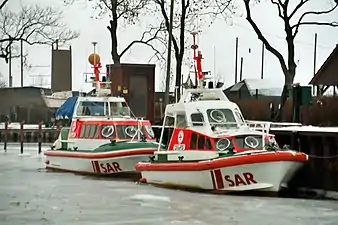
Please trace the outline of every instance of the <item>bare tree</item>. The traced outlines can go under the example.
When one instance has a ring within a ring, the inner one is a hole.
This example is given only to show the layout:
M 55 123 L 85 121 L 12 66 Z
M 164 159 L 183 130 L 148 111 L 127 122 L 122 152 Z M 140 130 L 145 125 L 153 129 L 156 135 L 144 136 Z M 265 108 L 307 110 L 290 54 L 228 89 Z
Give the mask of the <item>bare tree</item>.
M 148 9 L 149 0 L 84 0 L 86 1 L 90 1 L 93 6 L 94 11 L 97 12 L 97 16 L 94 18 L 102 18 L 102 16 L 107 15 L 109 16 L 109 24 L 107 28 L 111 38 L 111 54 L 114 64 L 121 64 L 121 58 L 136 44 L 143 44 L 148 46 L 154 51 L 156 56 L 160 54 L 154 46 L 154 42 L 156 42 L 156 38 L 158 34 L 164 28 L 150 26 L 145 29 L 146 31 L 141 35 L 140 39 L 131 42 L 123 49 L 119 51 L 118 31 L 119 27 L 124 27 L 128 25 L 137 26 L 137 23 L 143 15 L 147 15 L 152 11 Z M 72 4 L 78 0 L 63 0 L 68 4 Z
M 187 34 L 195 31 L 196 20 L 199 20 L 200 24 L 199 29 L 201 29 L 204 24 L 203 21 L 211 23 L 216 15 L 228 15 L 233 13 L 235 8 L 232 0 L 226 0 L 222 1 L 218 0 L 175 0 L 175 5 L 174 22 L 173 26 L 174 30 L 172 40 L 175 58 L 176 62 L 175 75 L 175 87 L 181 87 L 181 81 L 182 69 L 185 51 L 187 50 Z M 166 28 L 166 32 L 169 32 L 169 27 L 170 23 L 169 18 L 169 14 L 167 11 L 168 5 L 168 1 L 164 0 L 153 0 L 158 7 L 164 22 Z M 177 98 L 180 99 L 179 92 Z
M 308 16 L 317 16 L 331 13 L 337 8 L 338 4 L 338 0 L 334 0 L 334 5 L 328 9 L 320 11 L 318 10 L 308 10 L 300 14 L 300 12 L 306 4 L 310 2 L 310 0 L 299 0 L 295 7 L 291 7 L 290 0 L 270 0 L 272 5 L 278 8 L 278 17 L 283 20 L 284 28 L 286 37 L 287 49 L 288 51 L 286 59 L 285 59 L 280 51 L 271 45 L 269 41 L 263 34 L 258 26 L 254 21 L 251 14 L 251 0 L 243 0 L 245 5 L 246 13 L 246 18 L 257 35 L 259 40 L 264 44 L 266 49 L 275 56 L 278 60 L 285 77 L 285 82 L 284 87 L 281 98 L 281 105 L 280 110 L 278 114 L 278 119 L 281 119 L 281 114 L 284 105 L 288 97 L 293 84 L 296 73 L 296 68 L 297 66 L 295 58 L 295 39 L 299 31 L 300 27 L 308 25 L 315 25 L 336 27 L 338 24 L 337 22 L 322 22 L 306 20 Z M 294 19 L 297 21 L 294 23 L 290 23 Z M 296 15 L 299 14 L 298 19 L 295 19 Z
M 29 6 L 23 6 L 19 12 L 15 12 L 5 8 L 1 9 L 0 14 L 0 22 L 2 25 L 0 28 L 0 58 L 1 58 L 8 62 L 10 53 L 10 46 L 12 49 L 12 56 L 18 55 L 18 49 L 17 42 L 22 41 L 30 45 L 52 45 L 57 39 L 61 45 L 62 44 L 78 37 L 80 33 L 68 29 L 65 23 L 61 22 L 62 16 L 62 12 L 52 7 L 43 7 L 36 5 Z
M 3 0 L 1 4 L 0 5 L 0 10 L 2 10 L 2 9 L 6 4 L 8 1 L 9 0 Z

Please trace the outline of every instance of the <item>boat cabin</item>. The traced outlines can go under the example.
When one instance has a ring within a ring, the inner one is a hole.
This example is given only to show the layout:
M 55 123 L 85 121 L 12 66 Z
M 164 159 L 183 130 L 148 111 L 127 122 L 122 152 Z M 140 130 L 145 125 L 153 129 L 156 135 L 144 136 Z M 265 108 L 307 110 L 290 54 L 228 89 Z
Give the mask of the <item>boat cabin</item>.
M 65 127 L 61 129 L 58 141 L 57 141 L 62 149 L 74 148 L 75 147 L 92 149 L 108 141 L 115 140 L 122 140 L 126 141 L 139 140 L 156 141 L 155 135 L 151 126 L 150 121 L 141 119 L 134 117 L 128 105 L 123 97 L 103 96 L 82 96 L 80 97 L 74 97 L 70 98 L 57 110 L 56 115 L 63 118 L 67 117 L 71 119 L 70 127 Z
M 206 151 L 229 152 L 238 152 L 252 150 L 262 150 L 266 144 L 274 141 L 274 136 L 254 129 L 250 128 L 244 118 L 237 104 L 230 102 L 221 89 L 208 89 L 202 88 L 200 89 L 187 89 L 178 103 L 172 104 L 167 106 L 163 126 L 168 126 L 173 128 L 170 140 L 167 144 L 169 150 L 191 150 Z M 162 133 L 160 141 L 162 141 Z

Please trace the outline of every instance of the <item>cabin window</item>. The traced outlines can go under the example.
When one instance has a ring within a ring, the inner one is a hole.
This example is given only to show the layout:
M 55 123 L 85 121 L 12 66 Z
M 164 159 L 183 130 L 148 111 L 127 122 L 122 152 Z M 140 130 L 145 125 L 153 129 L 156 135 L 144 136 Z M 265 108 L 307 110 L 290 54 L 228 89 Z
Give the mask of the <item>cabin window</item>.
M 212 148 L 211 140 L 208 138 L 206 140 L 206 148 L 207 150 L 211 150 Z
M 219 127 L 235 127 L 237 126 L 237 122 L 233 113 L 232 110 L 228 109 L 221 108 L 217 109 L 208 109 L 207 111 L 208 119 L 211 125 Z
M 203 126 L 204 120 L 203 114 L 201 113 L 195 113 L 191 114 L 191 119 L 193 126 Z
M 77 115 L 80 116 L 104 116 L 104 102 L 100 102 L 82 101 L 84 102 L 80 102 L 77 109 Z
M 165 126 L 172 126 L 173 128 L 175 120 L 174 117 L 168 116 L 165 118 Z
M 110 102 L 110 115 L 113 116 L 130 116 L 130 110 L 128 106 L 125 102 Z
M 176 128 L 186 128 L 187 126 L 186 115 L 182 113 L 183 114 L 177 114 L 176 117 Z
M 90 136 L 90 132 L 92 127 L 93 126 L 88 124 L 84 126 L 86 126 L 85 134 L 84 132 L 84 137 L 87 138 Z
M 197 134 L 196 133 L 192 133 L 190 139 L 190 149 L 196 149 L 197 141 Z
M 198 141 L 198 149 L 204 149 L 205 145 L 205 137 L 203 136 L 199 136 Z
M 143 126 L 138 127 L 137 125 L 116 125 L 117 133 L 119 139 L 132 139 L 133 137 L 137 140 L 138 139 L 138 135 L 140 135 L 140 137 L 144 136 Z
M 86 125 L 82 125 L 81 127 L 80 136 L 78 137 L 82 138 L 86 137 L 85 136 L 84 137 L 87 126 Z
M 88 138 L 97 138 L 98 136 L 98 125 L 90 125 L 90 130 Z
M 244 124 L 245 122 L 245 121 L 242 115 L 238 109 L 235 109 L 234 111 L 237 119 L 239 122 Z

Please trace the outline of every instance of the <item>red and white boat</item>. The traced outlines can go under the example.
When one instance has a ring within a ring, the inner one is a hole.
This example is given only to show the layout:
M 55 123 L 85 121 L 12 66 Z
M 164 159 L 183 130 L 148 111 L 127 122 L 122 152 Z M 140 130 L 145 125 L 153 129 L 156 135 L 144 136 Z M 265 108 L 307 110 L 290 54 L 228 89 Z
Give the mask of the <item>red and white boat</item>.
M 139 119 L 132 115 L 131 111 L 123 97 L 110 96 L 110 91 L 109 82 L 100 82 L 99 75 L 99 62 L 94 67 L 95 81 L 96 87 L 94 96 L 87 96 L 71 97 L 60 107 L 56 113 L 58 116 L 70 118 L 71 122 L 70 127 L 63 127 L 58 138 L 50 150 L 43 152 L 46 157 L 45 165 L 47 169 L 58 170 L 79 173 L 106 175 L 113 174 L 138 173 L 135 169 L 136 162 L 147 160 L 158 148 L 153 130 L 150 121 Z
M 286 186 L 288 182 L 297 170 L 308 160 L 308 156 L 303 153 L 279 148 L 272 134 L 251 128 L 245 121 L 239 108 L 236 104 L 228 100 L 221 89 L 192 89 L 186 91 L 182 98 L 178 103 L 166 106 L 165 118 L 162 129 L 168 124 L 172 124 L 174 128 L 167 151 L 156 151 L 151 162 L 141 162 L 136 165 L 136 169 L 141 172 L 143 182 L 177 188 L 187 188 L 200 189 L 221 192 L 250 191 L 261 191 L 278 192 L 282 186 Z M 192 96 L 199 96 L 194 100 L 187 100 Z M 162 143 L 163 132 L 159 141 Z
M 225 95 L 222 89 L 207 89 L 202 85 L 196 89 L 187 89 L 178 103 L 167 105 L 160 140 L 162 144 L 165 126 L 172 126 L 173 130 L 166 152 L 160 149 L 155 153 L 150 162 L 140 162 L 136 165 L 136 169 L 141 172 L 142 177 L 141 182 L 176 188 L 198 189 L 219 192 L 235 192 L 248 191 L 279 192 L 282 186 L 287 186 L 288 182 L 294 174 L 308 159 L 308 154 L 280 148 L 276 142 L 274 136 L 265 129 L 267 124 L 262 124 L 259 129 L 252 128 L 244 119 L 238 105 L 230 101 Z M 200 61 L 197 60 L 199 70 L 201 69 Z

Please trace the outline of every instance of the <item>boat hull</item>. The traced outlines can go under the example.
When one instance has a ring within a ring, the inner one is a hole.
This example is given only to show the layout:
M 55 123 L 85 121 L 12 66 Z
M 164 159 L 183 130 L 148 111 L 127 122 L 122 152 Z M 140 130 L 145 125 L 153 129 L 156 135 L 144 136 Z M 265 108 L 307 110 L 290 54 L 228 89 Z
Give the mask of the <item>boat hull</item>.
M 294 153 L 282 153 L 283 155 L 276 153 L 263 153 L 251 155 L 226 157 L 202 162 L 172 163 L 138 163 L 136 167 L 141 173 L 144 182 L 174 188 L 195 189 L 225 193 L 251 191 L 279 192 L 281 187 L 285 187 L 295 173 L 307 160 L 307 155 L 300 153 L 292 154 Z
M 156 148 L 149 148 L 147 149 L 135 149 L 95 153 L 89 152 L 71 151 L 49 150 L 44 153 L 46 157 L 45 165 L 46 169 L 77 173 L 83 174 L 100 175 L 109 175 L 137 173 L 139 174 L 139 172 L 135 170 L 135 166 L 138 162 L 143 161 L 147 161 L 152 154 L 156 151 Z

